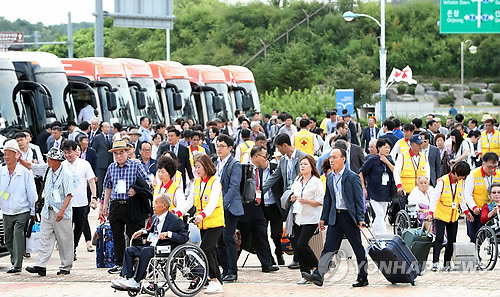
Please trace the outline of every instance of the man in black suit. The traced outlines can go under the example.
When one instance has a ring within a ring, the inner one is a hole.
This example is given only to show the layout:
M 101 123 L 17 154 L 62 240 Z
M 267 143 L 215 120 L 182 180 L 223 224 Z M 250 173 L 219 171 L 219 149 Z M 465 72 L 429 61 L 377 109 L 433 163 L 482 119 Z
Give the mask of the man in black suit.
M 97 159 L 98 161 L 96 165 L 95 172 L 98 179 L 98 187 L 97 189 L 98 193 L 98 197 L 101 197 L 102 192 L 103 188 L 103 183 L 106 173 L 108 167 L 113 161 L 113 153 L 108 152 L 112 146 L 112 135 L 110 134 L 111 128 L 110 124 L 104 121 L 101 126 L 102 133 L 98 134 L 95 137 L 92 143 L 92 147 L 96 152 Z
M 128 135 L 130 137 L 130 141 L 134 146 L 135 156 L 138 160 L 141 157 L 140 152 L 142 141 L 139 140 L 139 139 L 142 135 L 142 133 L 138 130 L 140 129 L 131 129 Z
M 134 233 L 132 237 L 134 239 L 138 238 L 143 235 L 149 235 L 148 237 L 151 241 L 149 245 L 131 246 L 126 248 L 123 258 L 123 267 L 121 273 L 121 279 L 112 281 L 112 285 L 130 289 L 135 289 L 139 288 L 141 279 L 144 279 L 149 262 L 154 255 L 155 246 L 163 246 L 170 245 L 172 250 L 178 245 L 186 243 L 189 239 L 189 233 L 184 227 L 184 223 L 180 218 L 168 211 L 171 201 L 167 194 L 163 194 L 155 197 L 154 210 L 156 215 L 152 217 L 152 224 L 150 229 L 146 230 L 140 230 Z M 134 270 L 134 261 L 138 257 L 139 261 L 135 272 Z
M 393 130 L 395 126 L 395 123 L 391 120 L 385 120 L 383 123 L 383 132 L 385 133 L 378 138 L 385 138 L 390 140 L 391 142 L 391 150 L 399 139 L 396 135 L 393 134 Z
M 340 141 L 345 141 L 347 148 L 346 153 L 347 151 L 348 165 L 349 166 L 345 166 L 356 173 L 359 173 L 359 170 L 363 165 L 365 161 L 365 158 L 363 150 L 360 146 L 350 143 L 347 141 L 347 137 L 344 135 L 338 135 L 335 139 L 335 143 L 339 142 Z
M 51 134 L 52 138 L 47 140 L 48 141 L 47 150 L 49 150 L 53 147 L 60 149 L 62 148 L 62 143 L 65 139 L 62 135 L 62 128 L 59 126 L 53 126 L 51 132 Z
M 99 120 L 96 118 L 94 118 L 90 120 L 90 130 L 88 134 L 89 138 L 89 145 L 92 146 L 94 140 L 97 135 L 101 133 L 101 131 L 99 125 Z
M 45 129 L 38 134 L 36 138 L 36 143 L 40 148 L 42 154 L 46 154 L 48 152 L 47 147 L 47 140 L 51 134 L 51 124 L 47 124 L 45 127 Z
M 351 121 L 351 116 L 350 114 L 346 114 L 342 116 L 344 120 L 348 125 L 350 136 L 350 142 L 359 146 L 359 141 L 357 136 L 357 132 L 355 124 Z
M 167 132 L 167 136 L 168 142 L 162 142 L 159 146 L 157 155 L 160 156 L 165 152 L 169 150 L 175 153 L 179 160 L 179 166 L 178 170 L 181 172 L 183 180 L 183 185 L 184 191 L 186 188 L 186 170 L 190 180 L 195 179 L 192 170 L 189 158 L 189 153 L 188 148 L 184 146 L 179 144 L 180 136 L 180 131 L 174 128 L 170 128 Z
M 358 274 L 357 281 L 351 286 L 356 287 L 368 286 L 367 269 L 368 265 L 365 250 L 362 244 L 360 229 L 365 226 L 364 205 L 363 192 L 359 175 L 344 167 L 347 154 L 343 149 L 334 149 L 330 156 L 330 164 L 333 172 L 328 175 L 322 213 L 319 225 L 320 230 L 324 230 L 327 223 L 328 227 L 326 241 L 321 256 L 318 268 L 312 273 L 302 272 L 302 276 L 307 280 L 319 286 L 323 286 L 323 277 L 328 270 L 331 260 L 340 248 L 341 242 L 344 236 L 347 238 L 355 253 L 358 265 Z
M 372 139 L 376 139 L 380 129 L 377 127 L 375 127 L 375 120 L 371 117 L 368 121 L 368 127 L 366 127 L 363 131 L 361 142 L 361 147 L 366 151 L 364 152 L 369 153 L 369 143 Z
M 430 183 L 433 187 L 437 185 L 436 184 L 437 178 L 441 177 L 441 165 L 440 150 L 436 147 L 430 144 L 430 132 L 421 132 L 420 134 L 424 141 L 422 144 L 422 153 L 425 154 L 429 164 L 430 170 Z
M 284 214 L 280 204 L 280 199 L 283 193 L 283 181 L 281 177 L 272 185 L 270 192 L 268 191 L 261 196 L 261 201 L 260 205 L 263 210 L 264 216 L 266 220 L 266 230 L 268 224 L 270 224 L 271 232 L 271 238 L 273 241 L 276 249 L 274 250 L 278 265 L 285 265 L 281 243 L 281 239 L 283 231 L 283 220 Z M 255 145 L 250 152 L 252 163 L 258 167 L 258 173 L 259 189 L 262 189 L 263 184 L 266 182 L 279 165 L 275 163 L 270 163 L 267 159 L 267 151 L 265 147 Z

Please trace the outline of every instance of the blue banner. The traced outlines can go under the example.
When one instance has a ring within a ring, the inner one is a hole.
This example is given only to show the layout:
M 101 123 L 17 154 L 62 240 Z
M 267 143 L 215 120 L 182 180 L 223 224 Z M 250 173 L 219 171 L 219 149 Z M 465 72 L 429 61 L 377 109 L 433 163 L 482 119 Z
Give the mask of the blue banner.
M 354 109 L 354 89 L 337 89 L 336 92 L 336 106 L 338 115 L 341 115 L 343 109 L 347 109 L 349 114 L 353 117 Z

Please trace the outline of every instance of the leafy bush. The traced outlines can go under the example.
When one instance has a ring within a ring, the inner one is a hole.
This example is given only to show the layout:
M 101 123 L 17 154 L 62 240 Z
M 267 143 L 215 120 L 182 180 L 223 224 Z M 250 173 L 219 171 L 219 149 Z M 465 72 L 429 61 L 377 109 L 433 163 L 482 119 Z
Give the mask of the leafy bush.
M 472 100 L 473 105 L 477 105 L 478 101 L 476 100 Z
M 500 100 L 498 99 L 494 99 L 493 101 L 493 105 L 496 106 L 500 106 Z
M 486 98 L 488 102 L 492 102 L 493 100 L 493 94 L 494 93 L 491 92 L 487 93 Z
M 416 86 L 414 85 L 410 85 L 407 90 L 407 93 L 413 95 L 415 94 L 415 90 Z
M 455 98 L 452 96 L 449 95 L 444 97 L 440 99 L 439 100 L 439 104 L 445 105 L 446 104 L 450 104 L 455 102 Z
M 481 92 L 479 88 L 472 88 L 471 91 L 475 93 L 473 94 L 480 94 Z
M 447 92 L 449 90 L 449 86 L 444 86 L 443 88 L 443 92 Z
M 397 88 L 398 92 L 398 94 L 404 94 L 406 90 L 406 86 L 403 84 L 399 84 Z
M 438 81 L 434 81 L 433 83 L 432 81 L 432 86 L 435 90 L 439 91 L 440 89 L 440 83 Z
M 464 95 L 465 98 L 471 99 L 471 98 L 474 93 L 475 92 L 468 91 L 470 92 L 465 92 Z
M 496 84 L 492 86 L 491 90 L 495 93 L 500 93 L 500 84 Z

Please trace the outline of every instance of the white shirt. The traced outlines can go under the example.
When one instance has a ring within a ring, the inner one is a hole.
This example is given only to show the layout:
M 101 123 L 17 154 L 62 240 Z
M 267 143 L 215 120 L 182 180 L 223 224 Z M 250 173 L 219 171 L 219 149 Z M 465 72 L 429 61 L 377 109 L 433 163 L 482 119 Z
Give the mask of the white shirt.
M 324 187 L 321 179 L 313 176 L 307 181 L 307 179 L 303 185 L 302 182 L 302 177 L 296 179 L 291 188 L 293 192 L 297 199 L 293 206 L 293 211 L 296 215 L 295 216 L 295 223 L 300 226 L 300 225 L 311 224 L 318 224 L 321 216 L 322 208 L 321 206 L 314 207 L 308 204 L 300 204 L 298 201 L 300 197 L 307 199 L 313 200 L 318 202 L 323 203 L 324 195 Z
M 332 172 L 333 178 L 333 182 L 334 190 L 336 201 L 336 209 L 345 210 L 347 210 L 347 205 L 346 207 L 345 201 L 342 196 L 342 176 L 345 170 L 345 166 L 337 175 L 334 171 Z
M 223 172 L 224 167 L 228 160 L 231 155 L 230 153 L 227 157 L 222 160 L 221 161 L 220 156 L 217 163 L 217 172 L 216 174 L 219 179 L 221 179 Z
M 395 163 L 393 175 L 396 186 L 400 184 L 401 184 L 401 173 L 403 166 L 403 157 L 398 157 L 400 158 L 397 158 Z M 426 161 L 425 167 L 427 168 L 425 177 L 426 176 L 430 181 L 430 168 L 429 163 L 427 157 L 425 163 Z M 415 154 L 412 158 L 412 162 L 415 164 L 419 164 L 419 156 L 418 158 Z
M 416 186 L 409 195 L 408 198 L 408 204 L 413 205 L 417 205 L 415 206 L 419 207 L 419 205 L 424 205 L 429 206 L 430 204 L 430 200 L 431 194 L 434 190 L 433 186 L 429 186 L 429 190 L 428 188 L 426 195 Z
M 95 178 L 95 175 L 88 161 L 78 158 L 72 163 L 66 160 L 62 162 L 62 165 L 66 167 L 73 176 L 73 197 L 71 201 L 71 207 L 80 207 L 88 205 L 87 192 L 87 185 L 88 181 Z
M 34 181 L 33 173 L 18 163 L 17 164 L 12 175 L 11 176 L 6 165 L 0 168 L 0 207 L 4 215 L 17 215 L 26 212 L 30 212 L 30 216 L 35 214 L 35 203 L 38 198 Z
M 78 123 L 80 123 L 84 121 L 86 121 L 90 123 L 90 120 L 95 116 L 94 113 L 94 109 L 90 104 L 80 110 L 78 117 Z
M 55 140 L 54 138 L 54 142 L 53 147 L 57 148 L 62 149 L 62 143 L 63 137 L 60 137 L 59 140 Z
M 208 203 L 202 211 L 205 215 L 205 217 L 209 217 L 213 212 L 217 206 L 220 197 L 221 200 L 222 198 L 222 187 L 220 182 L 219 179 L 215 179 L 212 185 L 212 188 Z M 200 184 L 200 196 L 204 196 L 202 192 L 204 188 L 205 190 L 206 183 L 202 180 Z M 188 197 L 188 201 L 193 201 L 194 203 L 194 191 L 192 191 L 189 198 Z
M 163 230 L 163 226 L 167 215 L 168 211 L 167 211 L 162 214 L 163 215 L 158 216 L 158 223 L 156 225 L 155 229 L 152 231 L 158 234 L 162 232 L 160 231 Z
M 443 180 L 438 178 L 436 186 L 434 190 L 430 195 L 430 206 L 429 208 L 431 212 L 435 213 L 435 209 L 438 201 L 439 201 L 444 184 Z M 461 199 L 460 206 L 461 210 L 468 210 L 467 207 L 465 199 Z M 452 189 L 456 191 L 456 187 L 457 183 L 455 183 L 451 185 Z M 457 209 L 458 211 L 458 206 Z
M 29 143 L 29 148 L 35 150 L 37 156 L 38 164 L 44 164 L 45 162 L 39 146 L 35 144 L 31 143 Z

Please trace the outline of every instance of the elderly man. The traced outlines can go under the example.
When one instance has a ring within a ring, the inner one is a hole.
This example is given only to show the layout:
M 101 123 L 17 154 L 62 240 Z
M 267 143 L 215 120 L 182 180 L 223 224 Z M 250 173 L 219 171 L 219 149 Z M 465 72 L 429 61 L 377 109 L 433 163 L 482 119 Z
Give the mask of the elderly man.
M 189 239 L 189 232 L 184 228 L 184 224 L 182 220 L 174 214 L 168 211 L 171 204 L 171 200 L 166 193 L 156 196 L 154 203 L 154 210 L 155 214 L 152 218 L 152 224 L 150 229 L 146 230 L 138 230 L 132 236 L 133 240 L 143 235 L 148 235 L 149 244 L 142 246 L 131 246 L 126 248 L 123 258 L 123 268 L 121 272 L 121 279 L 112 281 L 112 285 L 130 289 L 137 289 L 141 280 L 145 277 L 149 261 L 154 255 L 154 250 L 155 246 L 160 246 L 171 245 L 171 250 L 181 244 L 186 243 Z M 134 272 L 134 259 L 138 257 L 139 261 Z
M 34 206 L 37 196 L 33 175 L 29 170 L 19 165 L 17 161 L 22 155 L 16 140 L 10 140 L 5 143 L 3 150 L 5 165 L 0 170 L 0 207 L 3 212 L 3 218 L 5 237 L 5 243 L 10 254 L 12 267 L 6 273 L 17 273 L 21 272 L 24 250 L 25 252 L 25 235 L 24 230 L 30 215 L 35 215 L 35 208 Z
M 125 231 L 130 239 L 134 232 L 145 226 L 135 224 L 129 220 L 127 201 L 129 198 L 129 190 L 131 186 L 135 184 L 138 178 L 150 183 L 149 177 L 141 163 L 127 159 L 127 151 L 130 149 L 124 141 L 118 141 L 113 143 L 113 147 L 109 151 L 114 157 L 116 161 L 109 166 L 104 181 L 104 202 L 101 206 L 100 215 L 109 216 L 109 220 L 113 235 L 116 266 L 108 270 L 109 273 L 120 273 L 123 259 L 123 253 L 125 249 L 125 239 L 124 235 Z
M 49 169 L 46 176 L 44 191 L 44 205 L 41 214 L 42 219 L 40 224 L 41 232 L 39 256 L 36 265 L 27 267 L 26 270 L 31 273 L 37 273 L 41 276 L 46 276 L 46 265 L 50 258 L 56 241 L 57 241 L 61 263 L 57 275 L 65 275 L 69 274 L 73 264 L 74 250 L 72 222 L 72 208 L 70 205 L 73 194 L 73 176 L 69 169 L 65 168 L 61 163 L 65 160 L 63 150 L 56 148 L 52 148 L 47 155 Z M 38 164 L 32 164 L 33 167 Z

